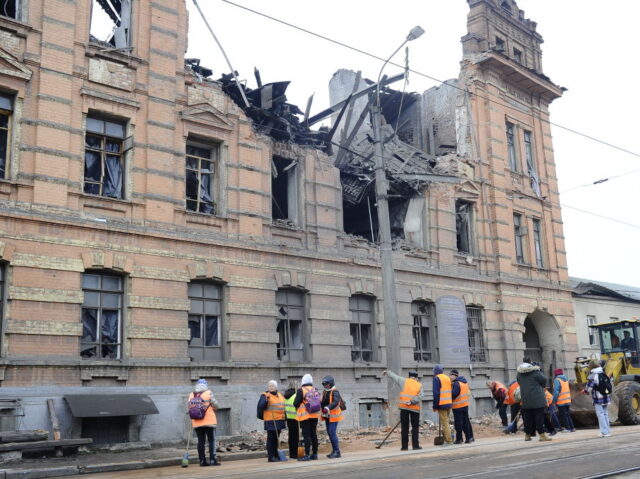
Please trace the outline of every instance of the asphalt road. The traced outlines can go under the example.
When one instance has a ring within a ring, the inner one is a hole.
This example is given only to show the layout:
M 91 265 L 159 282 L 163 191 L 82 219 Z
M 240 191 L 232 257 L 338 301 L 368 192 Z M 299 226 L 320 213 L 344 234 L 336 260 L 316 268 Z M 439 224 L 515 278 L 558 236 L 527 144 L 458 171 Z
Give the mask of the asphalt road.
M 585 430 L 570 434 L 558 434 L 552 442 L 541 443 L 536 440 L 524 442 L 522 434 L 506 437 L 479 440 L 471 445 L 440 447 L 425 444 L 422 451 L 401 452 L 392 447 L 350 454 L 338 460 L 323 459 L 305 463 L 294 461 L 283 463 L 267 463 L 266 459 L 229 462 L 219 467 L 202 468 L 193 464 L 187 468 L 172 467 L 125 472 L 82 475 L 87 479 L 140 479 L 145 478 L 184 479 L 213 477 L 218 478 L 263 478 L 272 477 L 280 479 L 322 478 L 379 479 L 395 478 L 410 479 L 442 478 L 487 479 L 535 479 L 621 477 L 640 477 L 640 426 L 613 428 L 613 436 L 609 438 L 598 438 L 596 430 Z

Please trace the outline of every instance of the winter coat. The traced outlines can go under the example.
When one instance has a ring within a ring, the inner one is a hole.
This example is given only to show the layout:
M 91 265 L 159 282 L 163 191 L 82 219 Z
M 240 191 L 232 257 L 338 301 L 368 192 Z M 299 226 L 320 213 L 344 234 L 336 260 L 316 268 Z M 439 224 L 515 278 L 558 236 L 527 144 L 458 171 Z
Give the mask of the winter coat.
M 323 390 L 322 393 L 321 407 L 323 408 L 327 407 L 331 410 L 337 408 L 341 398 L 339 391 L 335 387 Z M 330 398 L 332 398 L 333 402 L 329 402 Z M 329 394 L 333 391 L 333 395 Z
M 588 377 L 588 381 L 584 391 L 587 393 L 591 393 L 592 399 L 594 405 L 598 404 L 604 406 L 610 404 L 611 400 L 611 395 L 602 395 L 597 389 L 599 382 L 599 373 L 603 373 L 604 371 L 602 367 L 598 367 L 593 369 L 592 369 Z
M 268 431 L 286 429 L 286 420 L 271 420 L 269 421 L 264 421 L 264 430 Z M 277 391 L 272 393 L 267 391 L 266 393 L 260 395 L 260 398 L 258 403 L 257 408 L 259 412 L 264 412 L 267 406 L 267 399 L 265 394 L 270 394 L 277 395 Z
M 530 409 L 545 408 L 547 405 L 544 390 L 547 380 L 540 370 L 540 367 L 527 363 L 522 363 L 517 369 L 517 381 L 520 387 L 522 402 L 522 409 Z

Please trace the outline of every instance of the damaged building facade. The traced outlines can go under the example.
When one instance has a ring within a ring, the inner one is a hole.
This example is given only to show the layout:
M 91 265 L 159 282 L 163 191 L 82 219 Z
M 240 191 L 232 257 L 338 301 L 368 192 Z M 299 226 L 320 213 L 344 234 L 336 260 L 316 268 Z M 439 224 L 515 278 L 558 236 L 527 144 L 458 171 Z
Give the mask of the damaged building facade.
M 92 437 L 95 442 L 170 441 L 186 437 L 188 430 L 184 402 L 195 380 L 206 377 L 220 403 L 219 428 L 222 436 L 258 428 L 254 404 L 267 381 L 274 378 L 284 385 L 310 371 L 316 379 L 332 373 L 349 404 L 345 427 L 377 426 L 386 420 L 385 338 L 371 156 L 372 148 L 367 109 L 372 84 L 341 70 L 330 86 L 336 103 L 350 95 L 358 100 L 343 102 L 331 128 L 312 129 L 317 120 L 285 101 L 286 81 L 239 89 L 230 75 L 210 81 L 211 71 L 184 57 L 188 19 L 184 0 L 98 0 L 73 4 L 62 0 L 0 0 L 0 182 L 0 286 L 1 302 L 0 413 L 3 429 L 50 429 L 45 401 L 53 399 L 64 437 Z M 566 366 L 577 351 L 547 105 L 563 92 L 541 72 L 540 34 L 512 1 L 471 0 L 461 76 L 421 95 L 398 93 L 384 86 L 386 169 L 389 177 L 403 367 L 417 370 L 427 384 L 436 361 L 467 375 L 475 392 L 474 412 L 492 411 L 486 379 L 509 380 L 526 351 L 546 367 Z M 114 23 L 107 34 L 93 33 L 92 11 Z M 424 414 L 431 410 L 428 386 Z

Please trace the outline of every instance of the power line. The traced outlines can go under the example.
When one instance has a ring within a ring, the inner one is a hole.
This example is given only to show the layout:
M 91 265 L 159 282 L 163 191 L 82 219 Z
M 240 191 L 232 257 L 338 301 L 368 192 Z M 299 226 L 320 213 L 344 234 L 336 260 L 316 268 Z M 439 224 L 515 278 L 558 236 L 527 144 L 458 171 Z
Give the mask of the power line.
M 586 210 L 565 204 L 561 204 L 561 207 L 571 209 L 582 213 L 587 214 L 604 219 L 628 226 L 640 229 L 640 225 L 635 224 L 626 222 L 618 219 L 602 215 Z
M 597 180 L 590 183 L 585 184 L 568 189 L 561 192 L 561 194 L 570 192 L 578 189 L 587 187 L 594 186 L 619 178 L 640 172 L 640 169 L 636 169 L 622 174 L 608 177 Z
M 225 3 L 266 18 L 273 21 L 316 37 L 380 61 L 385 61 L 386 59 L 379 56 L 353 46 L 293 24 L 234 2 L 230 0 L 220 0 Z M 537 115 L 537 119 L 548 124 L 585 138 L 631 155 L 640 158 L 640 154 L 576 130 L 541 117 Z M 411 69 L 409 71 L 423 77 L 455 89 L 465 92 L 466 90 L 456 85 L 451 84 L 422 72 Z M 479 98 L 510 109 L 516 109 L 512 106 L 472 92 L 468 93 Z M 404 68 L 404 66 L 390 61 L 388 63 L 397 67 Z

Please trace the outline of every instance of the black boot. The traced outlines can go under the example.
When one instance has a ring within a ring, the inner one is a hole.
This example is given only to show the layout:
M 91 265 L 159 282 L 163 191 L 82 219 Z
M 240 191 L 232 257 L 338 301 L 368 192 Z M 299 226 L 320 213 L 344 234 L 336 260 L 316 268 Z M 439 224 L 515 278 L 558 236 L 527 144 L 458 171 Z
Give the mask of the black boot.
M 200 465 L 201 467 L 210 466 L 209 462 L 206 461 L 206 459 L 200 459 Z
M 221 463 L 216 455 L 214 455 L 210 457 L 210 465 L 213 466 L 220 466 L 221 464 Z

